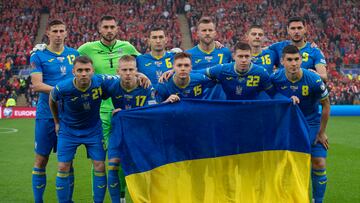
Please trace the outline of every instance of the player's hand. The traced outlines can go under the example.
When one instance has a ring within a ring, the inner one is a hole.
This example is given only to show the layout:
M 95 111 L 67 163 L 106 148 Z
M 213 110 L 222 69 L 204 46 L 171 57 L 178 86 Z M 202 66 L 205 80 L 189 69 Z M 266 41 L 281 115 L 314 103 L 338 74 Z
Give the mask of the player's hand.
M 158 81 L 159 83 L 163 83 L 164 81 L 168 81 L 171 76 L 173 75 L 175 71 L 174 70 L 170 70 L 165 72 L 159 77 Z
M 57 136 L 59 131 L 60 126 L 59 123 L 55 123 L 55 132 Z
M 290 98 L 295 106 L 295 104 L 298 104 L 300 103 L 300 99 L 296 96 L 291 96 L 291 98 Z
M 116 108 L 118 109 L 114 109 L 112 112 L 112 116 L 113 115 L 118 112 L 122 110 L 121 108 Z
M 311 43 L 311 48 L 318 48 L 318 45 L 314 42 Z
M 180 53 L 184 51 L 180 48 L 175 47 L 177 48 L 173 48 L 169 51 L 172 53 Z
M 138 79 L 140 86 L 146 89 L 147 88 L 151 85 L 151 82 L 147 76 L 142 73 L 137 73 L 137 75 L 136 75 Z
M 316 138 L 315 143 L 315 144 L 319 142 L 320 143 L 326 148 L 327 151 L 329 148 L 328 138 L 326 134 L 324 133 L 319 133 Z
M 219 49 L 225 47 L 222 43 L 218 41 L 214 41 L 215 45 L 215 48 Z
M 177 95 L 173 94 L 169 96 L 163 103 L 170 103 L 168 102 L 172 103 L 180 101 L 180 97 Z
M 45 50 L 47 46 L 44 42 L 43 44 L 36 44 L 32 50 L 31 53 L 38 51 L 38 50 L 41 51 Z

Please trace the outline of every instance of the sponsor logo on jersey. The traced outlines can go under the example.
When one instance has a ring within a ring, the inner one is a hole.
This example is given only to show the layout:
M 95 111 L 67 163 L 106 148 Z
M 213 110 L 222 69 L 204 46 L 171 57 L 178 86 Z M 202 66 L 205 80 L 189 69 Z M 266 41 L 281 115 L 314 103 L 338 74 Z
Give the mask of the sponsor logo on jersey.
M 184 97 L 188 97 L 190 93 L 190 90 L 184 90 L 182 93 L 182 94 Z
M 243 77 L 238 77 L 238 81 L 240 82 L 244 82 L 245 80 L 245 78 Z
M 232 77 L 226 77 L 226 80 L 232 80 L 234 78 Z
M 298 90 L 298 86 L 290 86 L 290 89 L 294 91 Z
M 127 99 L 132 99 L 134 97 L 131 95 L 126 94 L 123 96 Z
M 57 57 L 57 60 L 61 62 L 62 64 L 65 58 L 63 57 Z
M 205 56 L 205 60 L 208 62 L 211 62 L 213 58 L 213 56 Z
M 47 61 L 51 63 L 53 61 L 54 61 L 53 57 L 52 59 L 50 59 Z
M 149 62 L 151 63 L 146 63 L 145 65 L 146 67 L 151 65 L 153 63 Z
M 162 64 L 162 62 L 160 61 L 156 61 L 155 63 L 159 68 Z
M 287 86 L 282 86 L 280 87 L 282 91 L 283 90 L 287 88 Z
M 87 98 L 91 95 L 88 93 L 84 94 L 82 94 L 81 97 L 82 98 L 85 100 L 87 100 Z

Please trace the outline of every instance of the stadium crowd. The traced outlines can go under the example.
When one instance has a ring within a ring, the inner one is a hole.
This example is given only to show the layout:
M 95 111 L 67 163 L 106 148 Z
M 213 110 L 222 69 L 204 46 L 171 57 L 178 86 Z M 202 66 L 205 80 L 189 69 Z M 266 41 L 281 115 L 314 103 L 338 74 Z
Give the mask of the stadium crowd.
M 170 1 L 157 1 L 153 0 L 147 1 L 104 1 L 100 2 L 96 1 L 86 1 L 77 0 L 73 1 L 56 1 L 49 5 L 50 11 L 50 19 L 63 19 L 68 26 L 69 33 L 68 42 L 68 46 L 77 48 L 86 42 L 97 40 L 99 37 L 96 27 L 99 16 L 100 16 L 106 13 L 114 13 L 116 18 L 119 20 L 119 38 L 128 41 L 132 44 L 142 53 L 149 51 L 149 48 L 144 33 L 148 33 L 154 24 L 153 22 L 163 26 L 168 31 L 169 39 L 167 48 L 180 47 L 181 43 L 181 39 L 180 26 L 177 20 L 176 9 L 176 5 Z
M 331 100 L 333 104 L 354 104 L 359 100 L 360 88 L 359 79 L 350 75 L 346 76 L 342 74 L 341 69 L 345 66 L 350 66 L 354 68 L 360 68 L 360 27 L 357 23 L 360 19 L 360 9 L 353 0 L 344 2 L 328 0 L 317 1 L 313 0 L 283 1 L 264 0 L 246 1 L 239 2 L 235 0 L 221 1 L 198 1 L 190 0 L 185 3 L 185 9 L 194 43 L 197 41 L 195 28 L 197 20 L 203 15 L 211 15 L 217 24 L 218 39 L 228 47 L 232 47 L 239 40 L 244 39 L 244 33 L 252 23 L 262 24 L 267 35 L 266 45 L 287 38 L 286 27 L 286 17 L 296 14 L 304 16 L 308 23 L 308 40 L 314 42 L 321 48 L 328 62 L 329 86 L 332 91 Z M 99 35 L 96 29 L 96 22 L 103 13 L 114 13 L 119 20 L 119 38 L 130 42 L 142 53 L 148 52 L 149 48 L 146 38 L 146 34 L 151 28 L 154 22 L 164 26 L 170 37 L 166 48 L 181 47 L 181 38 L 180 25 L 176 13 L 184 11 L 179 7 L 184 5 L 184 1 L 106 1 L 98 2 L 93 0 L 87 1 L 78 0 L 64 1 L 52 1 L 44 0 L 40 2 L 33 0 L 22 0 L 18 1 L 6 1 L 1 4 L 0 37 L 0 94 L 1 104 L 10 96 L 16 94 L 16 87 L 10 82 L 20 80 L 12 76 L 21 68 L 29 64 L 29 58 L 39 26 L 40 12 L 50 12 L 50 19 L 62 18 L 68 26 L 69 34 L 67 41 L 69 46 L 77 48 L 84 43 L 98 39 Z M 28 105 L 31 106 L 36 100 L 37 96 L 29 89 L 30 84 L 26 81 L 25 91 Z M 19 15 L 13 17 L 14 12 Z

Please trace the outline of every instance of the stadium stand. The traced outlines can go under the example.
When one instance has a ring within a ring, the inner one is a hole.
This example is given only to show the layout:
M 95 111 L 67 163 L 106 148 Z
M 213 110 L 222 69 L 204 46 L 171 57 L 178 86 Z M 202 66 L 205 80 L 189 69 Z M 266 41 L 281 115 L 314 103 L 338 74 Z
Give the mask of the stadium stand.
M 177 0 L 173 1 L 164 0 L 160 1 L 151 0 L 147 1 L 124 1 L 108 0 L 99 2 L 94 0 L 85 1 L 81 0 L 55 1 L 44 0 L 40 1 L 30 0 L 11 0 L 0 3 L 1 18 L 0 23 L 0 74 L 0 105 L 14 92 L 20 94 L 25 93 L 27 105 L 32 105 L 37 97 L 31 90 L 30 80 L 25 77 L 29 75 L 29 55 L 39 28 L 40 12 L 50 12 L 50 19 L 59 18 L 64 20 L 68 25 L 69 34 L 66 45 L 76 48 L 88 41 L 97 40 L 96 21 L 104 14 L 114 14 L 119 20 L 120 31 L 119 39 L 128 40 L 142 53 L 149 51 L 146 39 L 146 35 L 154 24 L 164 26 L 168 32 L 169 40 L 167 48 L 181 47 L 182 37 L 177 13 L 185 13 L 187 17 L 192 39 L 196 44 L 196 22 L 201 16 L 206 15 L 212 16 L 217 24 L 218 34 L 218 40 L 231 48 L 236 41 L 243 39 L 244 33 L 251 24 L 255 23 L 262 24 L 267 34 L 267 45 L 286 38 L 286 17 L 294 15 L 304 16 L 308 24 L 308 39 L 315 42 L 324 53 L 328 63 L 330 97 L 333 104 L 348 104 L 359 103 L 360 91 L 360 24 L 360 10 L 356 1 L 341 1 L 323 0 L 319 3 L 313 0 L 284 1 L 266 0 L 247 0 L 239 2 L 235 0 L 219 1 L 192 0 L 186 1 Z M 14 80 L 14 75 L 19 80 L 26 81 L 22 91 L 16 91 L 16 86 L 8 83 Z M 13 13 L 19 14 L 14 18 Z
M 360 57 L 360 27 L 357 23 L 360 19 L 360 11 L 355 2 L 347 1 L 345 3 L 337 1 L 325 0 L 320 4 L 316 1 L 309 1 L 303 0 L 295 1 L 267 1 L 260 0 L 252 1 L 248 0 L 239 2 L 235 0 L 223 1 L 200 1 L 190 0 L 188 6 L 186 14 L 192 34 L 192 39 L 196 44 L 196 22 L 202 16 L 212 16 L 217 24 L 218 40 L 225 44 L 226 46 L 231 47 L 239 40 L 244 39 L 244 34 L 251 24 L 261 24 L 267 35 L 266 45 L 282 40 L 287 39 L 286 27 L 287 17 L 297 15 L 304 16 L 307 22 L 308 32 L 308 40 L 316 43 L 322 50 L 328 62 L 328 70 L 331 75 L 329 85 L 332 91 L 331 96 L 331 100 L 333 104 L 351 104 L 356 103 L 359 99 L 359 80 L 354 73 L 354 79 L 352 74 L 343 75 L 343 67 L 360 69 L 359 63 Z
M 99 19 L 99 17 L 105 14 L 113 14 L 119 21 L 119 25 L 120 29 L 119 34 L 119 38 L 130 42 L 142 53 L 149 51 L 149 48 L 146 39 L 147 34 L 153 25 L 163 26 L 168 32 L 168 43 L 167 48 L 180 47 L 181 43 L 181 35 L 179 23 L 177 22 L 176 7 L 171 1 L 157 1 L 153 0 L 147 1 L 106 1 L 100 2 L 92 0 L 93 1 L 86 1 L 76 0 L 74 1 L 56 1 L 49 5 L 50 11 L 50 19 L 63 19 L 68 26 L 69 34 L 67 41 L 68 45 L 76 48 L 86 42 L 91 41 L 98 40 L 98 36 L 96 24 Z

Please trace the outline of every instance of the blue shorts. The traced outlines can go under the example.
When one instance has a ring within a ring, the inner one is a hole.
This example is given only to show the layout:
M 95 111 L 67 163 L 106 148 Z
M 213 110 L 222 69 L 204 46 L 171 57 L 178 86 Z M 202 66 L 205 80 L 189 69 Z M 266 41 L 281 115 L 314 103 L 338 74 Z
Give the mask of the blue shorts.
M 84 144 L 86 148 L 87 152 L 87 157 L 93 160 L 100 161 L 105 161 L 106 156 L 105 147 L 105 143 L 102 132 L 101 127 L 97 132 L 88 136 L 74 136 L 68 133 L 61 130 L 59 131 L 58 140 L 58 146 L 57 144 L 58 153 L 57 157 L 59 162 L 70 162 L 73 160 L 78 146 Z
M 57 137 L 55 131 L 55 126 L 54 121 L 51 117 L 51 119 L 36 119 L 35 122 L 35 144 L 34 151 L 38 154 L 43 156 L 47 156 L 50 154 L 52 149 L 55 153 L 56 151 L 57 141 Z
M 120 145 L 121 139 L 120 135 L 114 134 L 111 132 L 108 145 L 108 158 L 109 160 L 115 158 L 120 158 Z
M 319 131 L 320 127 L 321 126 L 310 126 L 310 134 L 311 152 L 311 156 L 314 158 L 321 157 L 326 158 L 327 156 L 327 151 L 325 147 L 320 143 L 319 142 L 315 144 L 316 137 Z

